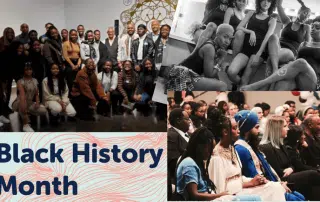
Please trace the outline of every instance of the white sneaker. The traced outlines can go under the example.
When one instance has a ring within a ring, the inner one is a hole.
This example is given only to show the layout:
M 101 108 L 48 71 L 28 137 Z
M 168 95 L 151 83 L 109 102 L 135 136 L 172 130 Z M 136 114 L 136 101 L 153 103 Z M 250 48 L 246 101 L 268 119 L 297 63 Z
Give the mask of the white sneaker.
M 34 132 L 34 131 L 29 124 L 27 124 L 23 126 L 23 131 L 26 132 Z
M 10 123 L 10 120 L 3 116 L 0 116 L 0 122 L 7 124 Z
M 0 122 L 0 129 L 4 124 Z

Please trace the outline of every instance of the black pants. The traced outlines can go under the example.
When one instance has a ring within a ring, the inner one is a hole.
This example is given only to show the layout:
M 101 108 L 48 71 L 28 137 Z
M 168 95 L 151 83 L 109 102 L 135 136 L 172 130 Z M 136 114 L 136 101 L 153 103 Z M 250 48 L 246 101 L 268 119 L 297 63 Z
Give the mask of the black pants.
M 73 97 L 71 98 L 71 102 L 75 109 L 77 113 L 77 116 L 82 119 L 91 119 L 93 116 L 93 110 L 90 108 L 89 107 L 91 103 L 89 98 L 83 95 L 78 95 L 80 96 Z M 99 98 L 95 92 L 94 94 L 98 102 L 97 109 L 97 113 L 101 115 L 106 115 L 110 112 L 110 108 L 108 102 L 102 99 L 99 99 Z
M 66 63 L 65 73 L 63 74 L 65 74 L 65 78 L 67 82 L 67 85 L 69 89 L 69 92 L 71 92 L 73 84 L 74 81 L 78 72 L 79 71 L 73 71 L 72 68 L 69 63 Z M 74 65 L 77 65 L 78 61 L 78 59 L 71 59 L 71 60 Z
M 315 200 L 319 201 L 320 199 L 320 174 L 318 171 L 314 170 L 306 170 L 308 171 L 304 171 L 293 173 L 283 180 L 293 184 L 292 188 L 296 191 L 300 192 L 301 193 L 305 196 L 307 200 Z

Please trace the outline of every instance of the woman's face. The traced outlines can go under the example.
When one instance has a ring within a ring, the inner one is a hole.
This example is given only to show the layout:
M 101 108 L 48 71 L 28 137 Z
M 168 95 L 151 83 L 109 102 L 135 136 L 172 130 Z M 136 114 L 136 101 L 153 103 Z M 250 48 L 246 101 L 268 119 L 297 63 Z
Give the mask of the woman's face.
M 50 32 L 51 37 L 55 40 L 58 40 L 59 36 L 59 33 L 57 29 L 52 29 Z
M 239 137 L 240 133 L 240 131 L 238 127 L 238 125 L 234 119 L 232 119 L 231 123 L 232 131 L 231 129 L 232 135 L 232 137 L 233 141 L 237 141 Z
M 57 65 L 53 65 L 51 68 L 51 72 L 53 76 L 57 76 L 59 73 L 59 67 Z
M 24 73 L 25 76 L 30 77 L 31 77 L 33 72 L 32 69 L 33 68 L 27 67 L 29 68 L 25 68 Z
M 235 114 L 239 112 L 239 109 L 237 105 L 234 105 L 234 110 Z
M 287 134 L 288 130 L 289 130 L 287 121 L 284 121 L 284 124 L 282 129 L 281 138 L 283 138 L 283 139 L 287 137 Z
M 204 144 L 203 146 L 203 144 L 199 144 L 198 147 L 198 149 L 196 150 L 201 151 L 200 154 L 203 157 L 202 160 L 208 160 L 211 153 L 210 148 L 211 150 L 212 146 L 208 144 Z
M 311 35 L 312 39 L 316 42 L 320 42 L 320 22 L 314 22 L 312 25 Z
M 125 71 L 130 71 L 132 69 L 132 65 L 131 62 L 127 61 L 124 63 L 124 67 Z
M 206 112 L 204 107 L 202 107 L 198 108 L 198 109 L 195 113 L 195 115 L 201 118 L 203 118 L 205 116 L 205 112 Z
M 90 31 L 87 35 L 88 41 L 90 41 L 90 42 L 94 40 L 94 34 L 91 32 Z
M 288 124 L 290 121 L 290 116 L 289 112 L 285 112 L 284 111 L 283 116 Z
M 305 21 L 309 19 L 311 12 L 311 10 L 307 9 L 301 9 L 300 12 L 299 12 L 297 17 L 299 18 L 300 22 L 304 23 Z
M 257 115 L 259 120 L 261 120 L 263 116 L 263 114 L 262 110 L 258 110 L 260 111 L 257 111 Z
M 34 42 L 32 47 L 35 52 L 40 52 L 41 50 L 41 45 L 39 41 L 36 41 Z
M 68 39 L 68 31 L 66 30 L 62 30 L 61 34 L 62 36 L 62 38 L 67 39 Z
M 33 41 L 37 40 L 38 36 L 39 35 L 35 32 L 32 32 L 30 35 L 30 40 Z
M 310 110 L 309 108 L 305 114 L 305 118 L 306 117 L 309 115 L 314 115 L 314 110 L 310 108 Z
M 6 36 L 9 41 L 13 40 L 14 38 L 14 31 L 12 29 L 8 29 L 7 34 Z
M 109 73 L 111 71 L 112 67 L 112 63 L 110 61 L 106 61 L 108 62 L 105 62 L 104 69 L 106 73 Z
M 260 3 L 261 10 L 264 12 L 268 11 L 269 7 L 270 8 L 272 0 L 262 0 Z
M 149 71 L 153 70 L 152 69 L 152 65 L 151 61 L 147 60 L 145 63 L 145 68 Z
M 170 29 L 166 26 L 164 26 L 160 31 L 162 39 L 163 38 L 168 38 L 168 37 L 170 33 Z
M 183 109 L 186 113 L 187 112 L 188 115 L 190 116 L 192 112 L 192 109 L 190 105 L 188 104 L 186 104 L 186 106 L 185 104 Z
M 235 113 L 235 109 L 234 105 L 231 105 L 229 108 L 229 115 L 232 117 L 234 117 Z
M 247 4 L 247 0 L 236 0 L 235 5 L 236 3 L 236 7 L 240 10 L 244 10 L 245 9 Z
M 78 39 L 78 35 L 76 31 L 72 31 L 70 34 L 70 39 L 71 37 L 72 42 L 76 42 Z
M 318 117 L 319 117 L 319 110 L 314 110 L 314 115 Z
M 24 49 L 23 45 L 19 45 L 19 47 L 17 49 L 17 53 L 18 55 L 22 55 L 24 50 Z
M 229 108 L 227 104 L 226 103 L 223 105 L 223 109 L 226 111 L 228 111 Z

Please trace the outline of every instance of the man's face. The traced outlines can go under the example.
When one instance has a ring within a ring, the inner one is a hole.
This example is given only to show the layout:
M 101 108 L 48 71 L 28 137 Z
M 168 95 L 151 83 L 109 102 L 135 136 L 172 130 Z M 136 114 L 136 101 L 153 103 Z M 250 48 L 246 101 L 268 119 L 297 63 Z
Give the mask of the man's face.
M 99 31 L 96 31 L 95 34 L 95 41 L 100 41 L 101 36 Z
M 133 24 L 128 24 L 127 27 L 127 34 L 131 36 L 135 33 L 135 28 Z
M 219 47 L 223 49 L 227 49 L 229 46 L 232 40 L 233 36 L 233 35 L 232 31 L 227 31 L 229 32 L 219 34 L 219 36 L 218 34 L 216 40 L 217 42 Z
M 259 143 L 258 144 L 259 140 L 259 136 L 258 138 L 259 132 L 259 126 L 258 124 L 248 132 L 247 137 L 248 138 L 246 138 L 249 143 L 249 144 L 253 146 L 253 145 L 257 146 Z
M 289 110 L 288 110 L 291 117 L 294 117 L 295 116 L 295 112 L 296 108 L 295 104 L 290 104 L 290 106 Z
M 138 30 L 138 35 L 141 37 L 145 35 L 146 31 L 147 30 L 141 27 L 139 27 Z
M 114 29 L 109 29 L 107 32 L 107 34 L 109 38 L 109 39 L 113 39 L 113 38 L 115 34 L 115 33 Z
M 316 116 L 315 115 L 312 119 L 312 121 L 310 125 L 310 129 L 313 134 L 318 134 L 320 131 L 320 118 Z
M 90 41 L 90 42 L 94 40 L 94 36 L 92 32 L 89 32 L 87 35 L 88 41 Z
M 151 22 L 153 23 L 151 25 L 153 33 L 158 34 L 160 28 L 160 24 L 159 21 L 155 20 Z
M 90 58 L 86 65 L 87 70 L 87 74 L 90 75 L 91 75 L 95 72 L 95 68 L 96 68 L 93 60 L 91 59 Z
M 311 35 L 312 39 L 316 42 L 320 42 L 320 22 L 315 22 L 312 24 Z
M 184 132 L 186 132 L 190 129 L 189 128 L 191 122 L 188 114 L 186 113 L 188 112 L 183 111 L 182 114 L 183 112 L 183 116 L 182 120 L 179 120 L 178 129 Z
M 23 24 L 22 26 L 21 24 L 21 29 L 20 29 L 23 34 L 28 34 L 29 32 L 29 26 L 27 24 Z
M 45 28 L 46 28 L 46 31 L 50 30 L 48 29 L 53 25 L 51 24 L 47 24 Z
M 9 41 L 13 40 L 14 38 L 14 31 L 12 29 L 8 29 L 7 34 L 6 36 Z
M 85 31 L 84 27 L 82 26 L 78 26 L 77 30 L 80 36 L 83 36 Z

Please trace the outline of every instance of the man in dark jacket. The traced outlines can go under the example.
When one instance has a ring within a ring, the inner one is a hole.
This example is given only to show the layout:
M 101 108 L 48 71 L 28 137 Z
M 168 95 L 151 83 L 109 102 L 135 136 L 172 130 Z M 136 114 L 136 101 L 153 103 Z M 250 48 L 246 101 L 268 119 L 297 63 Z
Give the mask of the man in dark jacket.
M 176 169 L 176 165 L 179 157 L 182 155 L 186 148 L 189 140 L 189 135 L 188 137 L 187 132 L 189 129 L 190 123 L 190 119 L 187 113 L 181 109 L 179 108 L 180 109 L 175 109 L 171 111 L 169 118 L 169 122 L 172 127 L 168 129 L 167 137 L 168 145 L 168 170 L 172 174 L 171 178 L 174 178 L 175 171 Z
M 95 30 L 94 33 L 95 39 L 95 43 L 99 43 L 99 50 L 100 58 L 98 64 L 97 63 L 98 68 L 98 72 L 101 72 L 105 61 L 109 58 L 109 53 L 106 45 L 104 44 L 100 41 L 101 37 L 101 34 L 99 30 Z
M 109 27 L 107 31 L 108 38 L 105 40 L 105 44 L 108 50 L 111 61 L 112 60 L 114 67 L 117 66 L 118 60 L 117 62 L 118 50 L 118 38 L 119 37 L 115 36 L 115 31 L 113 27 Z
M 132 44 L 131 57 L 133 62 L 135 66 L 135 70 L 138 72 L 142 71 L 141 70 L 140 65 L 144 59 L 148 57 L 153 59 L 155 46 L 153 40 L 148 37 L 147 36 L 146 31 L 147 33 L 147 28 L 145 25 L 141 24 L 138 27 L 138 32 L 139 38 L 135 39 Z

